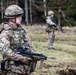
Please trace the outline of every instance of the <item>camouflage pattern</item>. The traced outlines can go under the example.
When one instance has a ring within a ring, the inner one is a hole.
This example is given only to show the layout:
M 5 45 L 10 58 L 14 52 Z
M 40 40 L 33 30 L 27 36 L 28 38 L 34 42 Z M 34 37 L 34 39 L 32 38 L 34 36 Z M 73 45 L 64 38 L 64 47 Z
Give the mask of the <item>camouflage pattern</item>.
M 15 73 L 11 71 L 7 71 L 9 72 L 0 73 L 0 75 L 32 75 L 30 74 L 23 74 Z
M 13 17 L 18 15 L 23 14 L 23 12 L 22 8 L 18 7 L 20 6 L 14 5 L 10 5 L 10 7 L 9 5 L 5 11 L 5 17 L 8 18 Z
M 45 29 L 48 34 L 48 49 L 50 49 L 54 48 L 53 45 L 55 37 L 55 32 L 56 24 L 53 22 L 51 17 L 49 15 L 46 19 L 46 23 L 47 23 L 46 29 Z
M 26 32 L 27 31 L 23 29 L 21 25 L 17 25 L 17 28 L 16 28 L 12 25 L 11 25 L 8 23 L 3 23 L 2 25 L 0 37 L 0 49 L 2 52 L 2 54 L 5 59 L 9 59 L 17 61 L 25 62 L 26 63 L 22 65 L 22 64 L 19 66 L 14 65 L 13 61 L 10 61 L 9 63 L 9 67 L 11 71 L 16 73 L 23 74 L 27 74 L 28 73 L 29 75 L 30 71 L 29 73 L 30 69 L 29 65 L 26 65 L 27 62 L 28 64 L 28 58 L 26 57 L 24 57 L 20 55 L 15 53 L 14 50 L 18 50 L 16 49 L 20 46 L 29 46 L 29 47 L 28 51 L 33 52 L 34 52 L 34 48 L 32 46 L 31 40 L 28 36 Z M 8 74 L 6 75 L 10 75 L 12 74 Z M 17 74 L 13 74 L 11 75 L 15 75 Z
M 55 27 L 52 27 L 51 30 L 52 31 L 48 33 L 48 49 L 50 49 L 54 48 L 53 44 L 55 39 Z

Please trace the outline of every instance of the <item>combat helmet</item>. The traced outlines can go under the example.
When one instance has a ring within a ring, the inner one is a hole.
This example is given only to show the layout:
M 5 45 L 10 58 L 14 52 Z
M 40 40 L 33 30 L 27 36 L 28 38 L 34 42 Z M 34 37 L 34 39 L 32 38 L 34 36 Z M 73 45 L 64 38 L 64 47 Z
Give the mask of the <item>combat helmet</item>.
M 49 12 L 48 10 L 48 15 L 54 14 L 54 12 L 50 10 Z
M 11 5 L 7 7 L 5 11 L 5 18 L 11 18 L 15 17 L 19 15 L 22 15 L 23 13 L 22 7 L 21 9 L 18 5 Z

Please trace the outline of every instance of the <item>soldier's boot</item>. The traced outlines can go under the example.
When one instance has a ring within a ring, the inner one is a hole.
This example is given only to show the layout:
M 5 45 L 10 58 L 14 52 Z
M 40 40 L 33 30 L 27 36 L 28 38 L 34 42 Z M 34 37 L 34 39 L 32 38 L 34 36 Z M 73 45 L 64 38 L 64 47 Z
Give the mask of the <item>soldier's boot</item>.
M 48 48 L 48 50 L 56 50 L 56 48 L 52 45 L 51 47 L 51 44 Z

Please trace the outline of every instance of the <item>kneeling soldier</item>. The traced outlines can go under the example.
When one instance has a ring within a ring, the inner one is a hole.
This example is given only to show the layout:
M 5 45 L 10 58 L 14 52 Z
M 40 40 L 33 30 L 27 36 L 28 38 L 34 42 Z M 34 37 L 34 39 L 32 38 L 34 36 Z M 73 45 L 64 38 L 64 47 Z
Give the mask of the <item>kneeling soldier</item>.
M 15 53 L 16 51 L 19 47 L 20 46 L 24 46 L 29 47 L 27 51 L 30 52 L 34 52 L 34 50 L 32 46 L 31 41 L 26 32 L 27 31 L 23 29 L 21 25 L 21 23 L 23 11 L 19 6 L 15 5 L 10 5 L 10 7 L 9 5 L 5 11 L 5 16 L 8 20 L 8 22 L 6 23 L 2 23 L 2 27 L 0 37 L 0 49 L 2 50 L 2 54 L 5 60 L 8 60 L 7 63 L 8 64 L 6 69 L 8 69 L 7 73 L 5 74 L 8 75 L 28 75 L 32 72 L 30 72 L 30 68 L 28 64 L 30 60 L 32 60 L 31 58 L 22 56 L 22 55 Z M 19 61 L 23 63 L 23 64 L 16 65 L 15 66 L 14 61 Z

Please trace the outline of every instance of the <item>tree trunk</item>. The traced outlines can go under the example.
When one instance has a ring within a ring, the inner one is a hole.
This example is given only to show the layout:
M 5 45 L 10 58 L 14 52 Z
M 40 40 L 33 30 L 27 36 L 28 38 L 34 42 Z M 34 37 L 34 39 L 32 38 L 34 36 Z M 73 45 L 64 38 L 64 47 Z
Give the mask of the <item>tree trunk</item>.
M 43 0 L 44 4 L 44 14 L 46 18 L 46 0 Z
M 25 0 L 25 22 L 28 26 L 28 4 L 27 0 Z
M 61 32 L 63 32 L 62 27 L 62 12 L 61 7 L 59 7 L 58 14 L 58 30 Z
M 16 4 L 18 4 L 18 0 L 16 0 Z
M 30 1 L 30 21 L 32 24 L 32 0 L 28 0 Z

